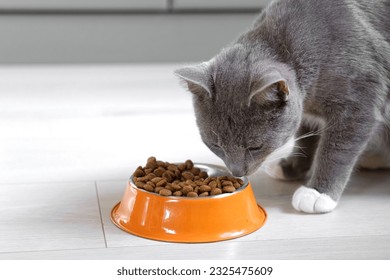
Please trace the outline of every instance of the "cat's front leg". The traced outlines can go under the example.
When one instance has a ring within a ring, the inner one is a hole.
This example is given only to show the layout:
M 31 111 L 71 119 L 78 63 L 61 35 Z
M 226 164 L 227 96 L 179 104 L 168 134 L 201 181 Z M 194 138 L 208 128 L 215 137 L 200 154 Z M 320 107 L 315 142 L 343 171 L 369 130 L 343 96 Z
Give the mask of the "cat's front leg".
M 270 162 L 265 162 L 262 168 L 269 176 L 275 179 L 287 181 L 291 181 L 303 179 L 307 176 L 307 174 L 311 167 L 317 148 L 320 136 L 320 125 L 317 125 L 304 120 L 297 132 L 294 141 L 290 144 L 292 147 L 291 152 L 287 157 L 277 161 L 272 159 L 272 155 Z M 276 158 L 281 157 L 277 155 Z
M 320 137 L 319 132 L 320 128 L 318 125 L 315 129 L 313 124 L 309 124 L 305 121 L 303 121 L 298 131 L 296 136 L 295 143 L 293 151 L 290 156 L 286 158 L 281 160 L 278 164 L 278 168 L 282 171 L 278 173 L 282 174 L 279 179 L 291 181 L 294 180 L 304 179 L 311 167 L 317 148 Z
M 370 137 L 374 121 L 367 121 L 367 115 L 358 116 L 351 113 L 351 117 L 345 118 L 334 118 L 338 121 L 328 125 L 327 129 L 323 132 L 313 164 L 312 169 L 313 171 L 311 177 L 306 186 L 302 186 L 296 190 L 293 196 L 292 201 L 293 206 L 296 210 L 308 213 L 324 213 L 332 211 L 336 206 L 349 179 L 355 164 L 359 156 L 363 151 Z

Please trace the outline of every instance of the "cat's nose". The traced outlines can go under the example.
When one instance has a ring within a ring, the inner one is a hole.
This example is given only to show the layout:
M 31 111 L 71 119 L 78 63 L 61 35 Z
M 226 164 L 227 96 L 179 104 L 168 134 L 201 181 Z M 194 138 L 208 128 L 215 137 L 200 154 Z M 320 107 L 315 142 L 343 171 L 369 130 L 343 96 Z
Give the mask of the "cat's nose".
M 239 164 L 238 164 L 232 163 L 234 164 L 229 164 L 229 166 L 228 167 L 233 176 L 237 177 L 241 177 L 246 175 L 247 171 L 246 167 Z
M 241 177 L 246 175 L 245 172 L 244 172 L 237 170 L 232 170 L 231 172 L 233 176 L 237 177 Z

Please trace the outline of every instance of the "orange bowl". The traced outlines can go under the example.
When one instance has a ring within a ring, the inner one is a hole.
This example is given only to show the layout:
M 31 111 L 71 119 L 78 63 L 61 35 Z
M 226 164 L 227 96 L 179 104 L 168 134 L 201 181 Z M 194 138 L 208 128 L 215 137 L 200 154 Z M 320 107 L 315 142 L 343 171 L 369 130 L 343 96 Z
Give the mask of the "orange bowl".
M 111 221 L 121 229 L 129 233 L 146 238 L 163 241 L 174 242 L 194 243 L 219 241 L 231 239 L 246 235 L 257 230 L 265 223 L 267 215 L 264 209 L 257 204 L 249 180 L 243 176 L 244 184 L 236 192 L 232 193 L 206 197 L 199 197 L 195 198 L 170 196 L 166 197 L 137 188 L 131 176 L 122 199 L 111 211 Z M 195 166 L 205 171 L 211 176 L 222 176 L 228 174 L 227 170 L 219 166 L 207 164 L 195 164 Z

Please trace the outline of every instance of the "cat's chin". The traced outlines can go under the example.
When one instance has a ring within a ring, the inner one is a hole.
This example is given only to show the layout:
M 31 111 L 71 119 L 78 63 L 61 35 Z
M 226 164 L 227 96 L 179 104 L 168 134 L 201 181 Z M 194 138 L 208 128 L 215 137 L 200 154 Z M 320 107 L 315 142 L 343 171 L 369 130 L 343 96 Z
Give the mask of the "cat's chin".
M 248 176 L 254 173 L 254 172 L 237 173 L 233 172 L 230 171 L 231 175 L 235 177 L 241 177 Z
M 255 173 L 259 168 L 260 167 L 253 167 L 255 168 L 251 168 L 247 171 L 241 172 L 235 172 L 231 170 L 229 170 L 232 175 L 236 177 L 240 177 L 249 176 Z

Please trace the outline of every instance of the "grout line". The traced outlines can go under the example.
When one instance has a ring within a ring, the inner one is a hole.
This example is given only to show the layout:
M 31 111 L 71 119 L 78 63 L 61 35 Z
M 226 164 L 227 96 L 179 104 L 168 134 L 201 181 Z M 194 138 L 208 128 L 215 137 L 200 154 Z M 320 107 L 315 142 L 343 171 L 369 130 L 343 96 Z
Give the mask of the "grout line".
M 86 250 L 103 250 L 108 249 L 112 250 L 123 249 L 130 249 L 150 247 L 157 247 L 180 246 L 187 245 L 195 247 L 201 245 L 208 245 L 228 243 L 239 243 L 262 242 L 274 242 L 287 241 L 292 242 L 297 241 L 312 240 L 322 240 L 324 239 L 329 240 L 343 238 L 356 238 L 379 237 L 390 237 L 390 234 L 369 234 L 367 235 L 345 235 L 326 237 L 327 236 L 317 237 L 295 238 L 259 239 L 247 240 L 239 240 L 239 238 L 234 239 L 215 242 L 207 243 L 179 243 L 167 242 L 161 241 L 161 244 L 150 244 L 130 246 L 117 246 L 104 248 L 102 247 L 78 248 L 60 249 L 39 250 L 23 251 L 10 251 L 0 252 L 0 258 L 1 255 L 10 254 L 38 253 L 53 252 L 81 251 Z
M 102 229 L 105 245 L 106 249 L 107 247 L 107 243 L 105 231 L 104 226 L 102 214 L 100 202 L 98 190 L 97 183 L 95 180 L 94 185 L 95 183 L 95 188 L 97 200 L 99 211 L 101 223 Z

